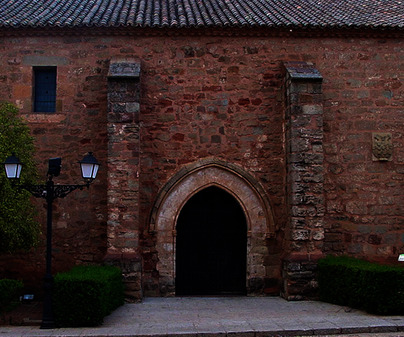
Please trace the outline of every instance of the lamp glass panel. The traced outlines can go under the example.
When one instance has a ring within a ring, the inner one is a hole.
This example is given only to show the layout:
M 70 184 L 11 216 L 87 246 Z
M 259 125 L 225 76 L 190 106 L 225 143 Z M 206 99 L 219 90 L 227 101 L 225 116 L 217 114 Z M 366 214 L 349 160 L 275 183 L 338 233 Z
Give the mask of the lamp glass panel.
M 92 174 L 92 178 L 95 179 L 98 172 L 99 166 L 100 165 L 94 164 L 94 166 Z
M 17 178 L 17 180 L 20 176 L 21 171 L 22 167 L 20 164 L 16 164 L 12 163 L 14 164 L 5 164 L 5 167 L 7 178 L 12 179 Z
M 82 173 L 83 178 L 86 179 L 92 178 L 92 176 L 93 164 L 91 164 L 81 163 L 81 167 Z
M 22 166 L 20 163 L 17 167 L 17 177 L 15 178 L 20 178 L 20 177 Z

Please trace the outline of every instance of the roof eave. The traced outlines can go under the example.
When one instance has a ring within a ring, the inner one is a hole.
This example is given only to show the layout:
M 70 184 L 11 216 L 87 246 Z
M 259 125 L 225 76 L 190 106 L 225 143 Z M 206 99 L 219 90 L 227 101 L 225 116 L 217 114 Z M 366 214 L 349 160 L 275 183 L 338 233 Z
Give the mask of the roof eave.
M 243 25 L 219 26 L 215 25 L 207 26 L 200 26 L 200 25 L 181 27 L 174 27 L 160 26 L 146 27 L 135 25 L 128 26 L 88 25 L 84 25 L 80 26 L 76 25 L 62 26 L 55 25 L 51 26 L 6 26 L 0 27 L 0 36 L 37 36 L 90 35 L 131 35 L 154 36 L 180 35 L 235 36 L 292 36 L 309 37 L 332 36 L 355 36 L 359 35 L 372 37 L 378 35 L 400 37 L 404 37 L 404 27 L 400 26 L 391 26 L 387 25 L 375 26 L 361 25 L 363 26 L 342 26 L 330 25 L 326 26 L 312 25 L 276 25 L 271 26 L 265 25 L 247 26 Z

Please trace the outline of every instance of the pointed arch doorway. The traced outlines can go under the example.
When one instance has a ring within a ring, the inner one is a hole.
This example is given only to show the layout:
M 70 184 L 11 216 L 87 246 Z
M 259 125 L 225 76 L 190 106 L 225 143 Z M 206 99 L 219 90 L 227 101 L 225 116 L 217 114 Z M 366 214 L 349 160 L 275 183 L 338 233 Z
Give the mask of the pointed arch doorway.
M 247 243 L 247 224 L 245 215 L 239 203 L 231 194 L 216 186 L 210 186 L 193 195 L 186 203 L 182 209 L 177 220 L 176 261 L 176 295 L 246 295 Z
M 239 167 L 227 162 L 223 162 L 215 159 L 204 159 L 188 165 L 181 170 L 167 182 L 161 190 L 155 202 L 150 219 L 150 231 L 156 238 L 156 250 L 158 258 L 156 269 L 159 275 L 158 284 L 160 296 L 172 296 L 176 294 L 177 267 L 176 254 L 178 234 L 177 229 L 178 220 L 182 210 L 192 198 L 205 189 L 212 187 L 217 187 L 234 198 L 243 211 L 247 227 L 246 270 L 245 278 L 247 289 L 246 293 L 250 295 L 263 293 L 259 285 L 263 283 L 266 276 L 265 258 L 267 254 L 267 240 L 274 232 L 275 225 L 270 205 L 260 184 L 250 175 Z

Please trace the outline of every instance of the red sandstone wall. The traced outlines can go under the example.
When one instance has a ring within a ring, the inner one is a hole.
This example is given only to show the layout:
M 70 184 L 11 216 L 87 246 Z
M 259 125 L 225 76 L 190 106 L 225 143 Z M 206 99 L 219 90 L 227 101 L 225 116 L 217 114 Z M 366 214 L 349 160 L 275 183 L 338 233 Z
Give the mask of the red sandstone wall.
M 128 57 L 141 60 L 141 128 L 140 219 L 139 230 L 145 258 L 144 270 L 149 289 L 155 288 L 154 271 L 156 258 L 153 240 L 146 233 L 152 205 L 160 188 L 184 165 L 203 157 L 216 157 L 238 165 L 254 175 L 268 193 L 278 231 L 277 238 L 270 243 L 267 261 L 268 275 L 279 276 L 280 257 L 291 248 L 283 245 L 283 229 L 286 223 L 285 190 L 284 109 L 281 87 L 283 78 L 282 61 L 306 61 L 315 63 L 324 79 L 324 128 L 326 220 L 324 247 L 325 253 L 344 252 L 361 256 L 396 259 L 396 255 L 404 250 L 403 203 L 404 142 L 403 137 L 403 75 L 402 40 L 375 38 L 340 38 L 192 37 L 10 37 L 0 39 L 0 98 L 16 103 L 29 121 L 38 146 L 37 158 L 44 173 L 47 157 L 63 156 L 63 174 L 57 182 L 69 183 L 79 181 L 78 167 L 72 165 L 91 149 L 100 161 L 106 162 L 107 145 L 106 118 L 107 107 L 106 94 L 108 64 L 111 58 Z M 61 270 L 76 263 L 101 261 L 107 249 L 106 226 L 106 172 L 101 169 L 99 177 L 89 191 L 77 192 L 57 202 L 55 213 L 54 250 L 55 270 Z M 31 114 L 32 66 L 47 61 L 58 66 L 58 110 L 56 114 Z M 393 132 L 394 153 L 392 162 L 373 162 L 371 155 L 371 134 L 375 131 Z M 15 258 L 17 264 L 34 273 L 44 270 L 43 245 L 22 260 Z M 9 264 L 9 255 L 0 258 L 0 274 L 18 271 Z M 39 208 L 40 217 L 44 223 L 44 208 Z
M 330 40 L 321 44 L 322 60 L 317 59 L 316 64 L 324 78 L 324 128 L 325 140 L 324 144 L 326 177 L 326 224 L 325 253 L 337 252 L 366 257 L 370 259 L 395 262 L 399 253 L 404 253 L 404 174 L 404 116 L 403 111 L 404 95 L 403 74 L 403 39 L 346 39 L 335 45 Z M 392 132 L 393 154 L 392 161 L 384 162 L 372 161 L 372 132 Z

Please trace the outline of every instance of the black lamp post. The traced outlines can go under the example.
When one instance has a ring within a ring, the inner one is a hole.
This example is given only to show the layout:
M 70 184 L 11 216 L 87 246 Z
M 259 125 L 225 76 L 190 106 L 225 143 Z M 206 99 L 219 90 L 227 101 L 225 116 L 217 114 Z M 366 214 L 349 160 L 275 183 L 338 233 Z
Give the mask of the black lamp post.
M 63 198 L 73 191 L 77 189 L 81 190 L 85 187 L 89 187 L 90 183 L 95 179 L 100 165 L 90 151 L 80 162 L 82 176 L 86 184 L 66 185 L 55 185 L 53 181 L 53 177 L 57 177 L 60 173 L 61 167 L 61 158 L 51 158 L 49 161 L 46 184 L 42 185 L 24 185 L 21 187 L 30 192 L 34 197 L 46 199 L 47 205 L 47 234 L 46 257 L 46 271 L 44 281 L 44 288 L 45 292 L 43 312 L 43 316 L 41 325 L 41 329 L 50 329 L 55 328 L 54 316 L 52 306 L 52 301 L 53 279 L 51 267 L 52 259 L 52 208 L 53 200 L 57 198 Z M 23 164 L 19 160 L 14 154 L 7 158 L 4 164 L 6 174 L 8 179 L 19 179 Z

